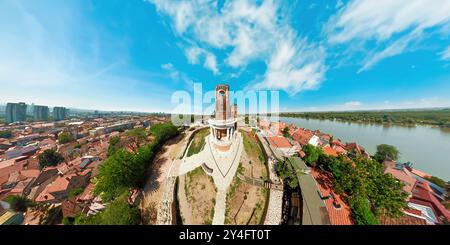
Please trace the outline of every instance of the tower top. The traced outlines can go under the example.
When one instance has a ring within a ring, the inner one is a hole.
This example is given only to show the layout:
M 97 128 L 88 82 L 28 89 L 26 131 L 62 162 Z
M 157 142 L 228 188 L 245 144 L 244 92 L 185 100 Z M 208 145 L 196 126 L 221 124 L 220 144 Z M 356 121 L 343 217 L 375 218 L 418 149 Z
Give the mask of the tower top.
M 216 86 L 216 90 L 229 90 L 229 85 L 227 84 L 219 84 Z

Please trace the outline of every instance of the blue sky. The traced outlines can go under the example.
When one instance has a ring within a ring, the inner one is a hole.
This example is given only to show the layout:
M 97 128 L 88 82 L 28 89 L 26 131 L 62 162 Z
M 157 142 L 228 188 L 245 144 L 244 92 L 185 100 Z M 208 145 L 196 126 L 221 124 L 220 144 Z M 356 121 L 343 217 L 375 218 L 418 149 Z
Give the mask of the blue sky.
M 23 1 L 2 0 L 0 5 L 0 103 L 18 101 L 55 106 L 59 105 L 82 108 L 110 110 L 169 111 L 175 106 L 170 103 L 171 95 L 178 90 L 192 91 L 194 82 L 202 83 L 203 90 L 212 90 L 217 83 L 228 82 L 234 90 L 280 90 L 280 110 L 299 111 L 434 107 L 450 106 L 450 2 L 445 0 L 425 1 L 419 0 L 299 1 L 216 1 L 116 0 L 100 1 L 78 0 L 35 0 Z

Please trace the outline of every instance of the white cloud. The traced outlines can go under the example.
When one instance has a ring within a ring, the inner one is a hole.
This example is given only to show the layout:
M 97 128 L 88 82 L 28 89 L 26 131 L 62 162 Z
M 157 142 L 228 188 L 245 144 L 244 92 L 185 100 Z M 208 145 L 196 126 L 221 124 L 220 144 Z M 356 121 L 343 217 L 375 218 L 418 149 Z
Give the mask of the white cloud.
M 408 46 L 413 40 L 418 41 L 416 40 L 420 40 L 420 32 L 416 32 L 409 35 L 403 37 L 393 42 L 384 49 L 383 50 L 378 52 L 374 52 L 372 55 L 368 55 L 366 59 L 363 61 L 363 65 L 358 71 L 358 73 L 369 69 L 380 61 L 386 58 L 392 57 L 399 54 L 403 53 Z
M 320 83 L 324 78 L 326 69 L 323 64 L 325 57 L 325 52 L 320 49 L 314 49 L 308 46 L 305 40 L 301 40 L 294 43 L 288 41 L 280 42 L 275 51 L 269 62 L 265 77 L 262 81 L 254 86 L 255 89 L 262 89 L 266 88 L 271 89 L 282 89 L 292 96 L 303 90 L 309 90 L 317 88 Z
M 341 8 L 344 4 L 342 0 L 338 0 L 335 7 L 337 9 Z
M 246 0 L 234 1 L 225 1 L 223 5 L 219 10 L 217 1 L 196 0 L 192 1 L 180 1 L 148 0 L 156 6 L 158 11 L 167 15 L 171 18 L 175 33 L 190 44 L 194 43 L 203 48 L 186 49 L 187 61 L 193 64 L 202 64 L 200 56 L 205 53 L 203 66 L 217 73 L 217 61 L 211 50 L 219 50 L 227 53 L 222 64 L 237 69 L 243 69 L 253 61 L 263 61 L 267 66 L 264 78 L 256 82 L 255 87 L 262 88 L 282 89 L 291 94 L 297 93 L 303 90 L 317 88 L 324 78 L 325 69 L 324 64 L 324 49 L 310 44 L 304 39 L 300 38 L 289 24 L 289 20 L 280 2 L 271 0 L 257 1 Z M 290 52 L 292 56 L 281 58 L 283 52 Z M 205 50 L 208 54 L 200 50 Z
M 217 66 L 217 61 L 215 56 L 211 53 L 207 53 L 204 64 L 204 67 L 210 70 L 215 74 L 218 74 L 219 72 Z
M 440 29 L 444 28 L 450 21 L 450 1 L 444 0 L 436 0 L 432 2 L 425 0 L 361 0 L 357 1 L 353 1 L 343 8 L 334 16 L 330 18 L 324 29 L 330 44 L 338 44 L 352 42 L 361 42 L 376 41 L 375 51 L 364 62 L 363 67 L 360 71 L 366 70 L 383 59 L 389 57 L 400 54 L 407 51 L 412 42 L 424 36 L 424 34 L 432 28 Z M 382 47 L 380 51 L 378 47 Z
M 444 60 L 450 60 L 450 46 L 448 46 L 441 54 L 441 59 Z
M 178 71 L 172 63 L 161 64 L 161 68 L 167 71 L 168 72 L 171 79 L 176 82 L 184 82 L 189 85 L 191 85 L 194 83 L 185 73 Z
M 199 62 L 199 56 L 201 55 L 202 51 L 200 48 L 196 47 L 190 47 L 185 50 L 186 56 L 188 58 L 188 62 L 191 64 L 198 64 Z
M 185 52 L 187 58 L 189 63 L 192 64 L 198 64 L 201 62 L 200 59 L 204 59 L 203 66 L 207 69 L 208 69 L 214 73 L 215 75 L 219 74 L 219 70 L 218 68 L 216 56 L 212 53 L 198 47 L 193 46 L 186 49 Z
M 359 101 L 351 101 L 346 103 L 345 102 L 344 107 L 351 109 L 349 108 L 357 108 L 361 106 L 363 104 Z

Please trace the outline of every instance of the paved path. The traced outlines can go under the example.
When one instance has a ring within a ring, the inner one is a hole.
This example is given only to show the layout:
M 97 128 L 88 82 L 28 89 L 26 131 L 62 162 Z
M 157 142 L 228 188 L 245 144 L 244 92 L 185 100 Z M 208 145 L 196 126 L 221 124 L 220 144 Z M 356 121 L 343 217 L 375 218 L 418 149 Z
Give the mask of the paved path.
M 174 161 L 174 165 L 170 174 L 173 176 L 179 176 L 187 173 L 204 164 L 210 169 L 212 169 L 212 173 L 205 172 L 212 177 L 217 190 L 215 207 L 214 209 L 213 224 L 224 224 L 226 205 L 226 195 L 228 188 L 234 177 L 238 167 L 243 148 L 243 143 L 241 134 L 237 133 L 236 138 L 230 150 L 227 154 L 217 152 L 211 145 L 211 135 L 205 138 L 206 144 L 202 151 L 189 157 L 185 157 L 179 161 Z
M 265 218 L 264 225 L 278 225 L 281 223 L 282 213 L 282 205 L 283 191 L 280 190 L 270 189 L 268 206 L 267 213 Z
M 215 201 L 214 214 L 212 224 L 215 225 L 223 225 L 225 220 L 226 202 L 226 195 L 227 191 L 225 190 L 218 190 Z
M 282 212 L 283 194 L 283 190 L 279 190 L 271 188 L 269 192 L 269 201 L 266 215 L 264 223 L 266 225 L 279 225 L 282 220 Z M 270 179 L 273 183 L 281 185 L 282 183 L 277 174 L 275 168 L 276 159 L 282 158 L 282 156 L 278 155 L 276 151 L 274 152 L 267 143 L 267 141 L 258 133 L 257 135 L 263 146 L 269 158 L 268 160 L 269 176 Z

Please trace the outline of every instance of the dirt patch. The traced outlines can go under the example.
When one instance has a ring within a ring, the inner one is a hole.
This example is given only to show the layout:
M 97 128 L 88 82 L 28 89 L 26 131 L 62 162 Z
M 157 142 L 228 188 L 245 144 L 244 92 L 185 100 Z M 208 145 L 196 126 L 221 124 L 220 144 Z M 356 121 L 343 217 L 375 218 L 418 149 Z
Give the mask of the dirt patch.
M 241 131 L 244 142 L 244 150 L 241 156 L 240 163 L 235 177 L 228 190 L 227 197 L 227 208 L 225 218 L 225 224 L 249 225 L 260 225 L 263 221 L 264 210 L 267 203 L 268 190 L 263 187 L 247 183 L 247 182 L 239 178 L 238 176 L 262 180 L 267 178 L 267 174 L 266 162 L 264 158 L 262 150 L 255 136 L 250 132 Z
M 186 225 L 187 224 L 199 225 L 204 224 L 211 224 L 212 222 L 214 211 L 216 191 L 212 177 L 206 174 L 200 166 L 192 171 L 187 173 L 185 179 L 184 191 L 186 196 L 188 208 L 184 207 L 179 207 L 182 211 L 186 212 L 190 211 L 190 215 L 182 215 Z M 186 219 L 189 217 L 191 220 Z
M 254 178 L 268 178 L 266 164 L 266 160 L 264 157 L 263 150 L 262 150 L 256 137 L 252 132 L 241 131 L 243 137 L 244 151 L 241 158 L 242 165 L 244 168 L 244 175 Z
M 144 187 L 144 197 L 141 203 L 141 211 L 143 218 L 143 224 L 156 224 L 157 212 L 157 208 L 162 198 L 164 190 L 163 189 L 163 183 L 166 178 L 171 165 L 173 160 L 177 154 L 181 151 L 183 147 L 182 140 L 186 135 L 182 134 L 168 141 L 167 141 L 155 158 L 153 164 L 149 167 L 147 175 L 147 181 Z

